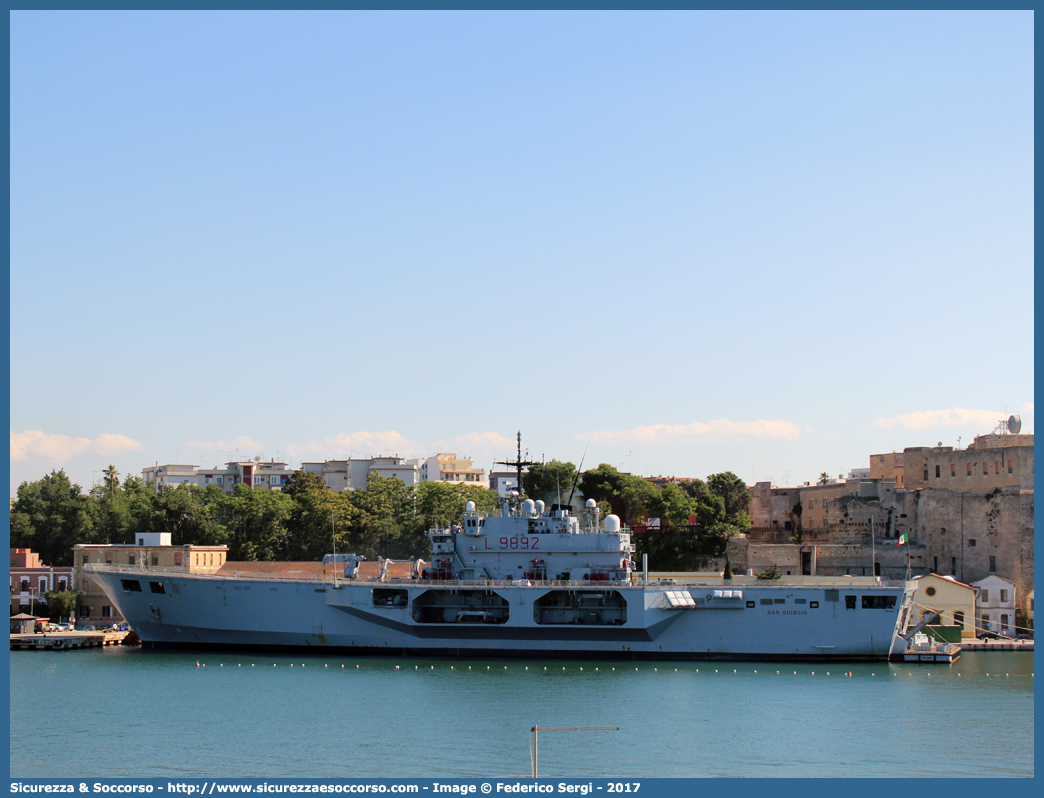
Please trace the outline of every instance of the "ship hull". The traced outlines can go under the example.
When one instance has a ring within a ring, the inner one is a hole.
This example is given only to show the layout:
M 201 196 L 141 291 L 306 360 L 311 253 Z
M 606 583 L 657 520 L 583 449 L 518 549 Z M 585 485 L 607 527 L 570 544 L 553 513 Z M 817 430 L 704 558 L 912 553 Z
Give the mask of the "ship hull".
M 725 590 L 721 586 L 693 584 L 676 586 L 521 584 L 450 584 L 305 581 L 96 568 L 91 574 L 148 648 L 305 652 L 329 654 L 626 659 L 859 661 L 888 659 L 906 594 L 902 586 L 847 586 L 761 585 Z

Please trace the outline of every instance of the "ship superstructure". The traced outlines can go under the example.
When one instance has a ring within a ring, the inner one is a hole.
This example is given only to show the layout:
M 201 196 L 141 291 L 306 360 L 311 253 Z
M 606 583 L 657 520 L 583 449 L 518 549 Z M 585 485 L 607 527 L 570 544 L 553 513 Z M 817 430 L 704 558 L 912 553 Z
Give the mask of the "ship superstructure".
M 99 564 L 85 566 L 144 642 L 150 647 L 292 649 L 461 656 L 536 656 L 631 658 L 864 660 L 887 659 L 910 600 L 905 585 L 851 577 L 815 581 L 694 579 L 671 584 L 649 584 L 646 573 L 634 570 L 632 536 L 615 515 L 602 516 L 592 500 L 576 517 L 568 509 L 509 495 L 494 514 L 481 514 L 470 502 L 458 525 L 430 530 L 432 564 L 411 579 L 361 579 L 356 570 L 360 557 L 339 554 L 326 576 L 301 580 L 219 572 L 207 575 Z

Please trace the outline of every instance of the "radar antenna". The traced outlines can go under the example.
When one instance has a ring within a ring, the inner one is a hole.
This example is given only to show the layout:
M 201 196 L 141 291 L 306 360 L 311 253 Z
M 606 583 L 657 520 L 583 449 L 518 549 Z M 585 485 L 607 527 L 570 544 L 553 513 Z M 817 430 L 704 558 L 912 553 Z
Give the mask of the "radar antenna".
M 522 470 L 523 466 L 531 466 L 535 462 L 522 459 L 521 440 L 521 434 L 519 430 L 517 433 L 517 457 L 515 461 L 495 461 L 495 464 L 515 467 L 517 471 L 517 485 L 520 495 L 523 495 L 522 474 Z
M 992 430 L 991 434 L 998 434 L 1002 435 L 1009 434 L 1019 434 L 1021 427 L 1021 419 L 1019 415 L 1011 415 L 1007 420 L 1003 419 L 999 421 L 996 427 Z

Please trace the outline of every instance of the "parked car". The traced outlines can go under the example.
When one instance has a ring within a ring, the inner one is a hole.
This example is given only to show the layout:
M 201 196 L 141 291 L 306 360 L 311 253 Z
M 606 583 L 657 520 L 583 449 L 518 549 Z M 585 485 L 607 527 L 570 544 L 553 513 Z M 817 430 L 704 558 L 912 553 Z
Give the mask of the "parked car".
M 978 639 L 1001 639 L 1002 635 L 992 632 L 984 631 L 977 634 Z

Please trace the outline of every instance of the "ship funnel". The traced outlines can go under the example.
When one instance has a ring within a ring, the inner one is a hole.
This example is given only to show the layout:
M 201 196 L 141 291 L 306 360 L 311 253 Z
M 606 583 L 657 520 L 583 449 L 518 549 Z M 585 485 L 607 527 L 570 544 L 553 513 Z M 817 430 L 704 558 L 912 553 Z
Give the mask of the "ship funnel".
M 620 518 L 614 514 L 610 514 L 605 519 L 604 526 L 605 532 L 619 532 L 621 528 Z

